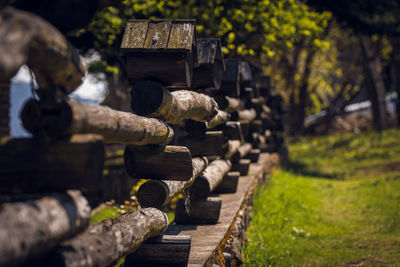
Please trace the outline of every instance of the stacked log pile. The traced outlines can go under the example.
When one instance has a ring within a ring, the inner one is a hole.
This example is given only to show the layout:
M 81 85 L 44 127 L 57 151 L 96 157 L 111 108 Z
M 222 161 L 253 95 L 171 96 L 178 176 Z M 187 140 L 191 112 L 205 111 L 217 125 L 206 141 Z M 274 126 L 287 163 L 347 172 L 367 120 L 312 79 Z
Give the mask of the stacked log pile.
M 283 145 L 282 104 L 278 95 L 271 95 L 267 86 L 255 79 L 249 62 L 239 59 L 223 59 L 219 38 L 197 39 L 195 20 L 130 20 L 127 25 L 121 47 L 127 56 L 128 79 L 132 86 L 131 97 L 131 112 L 123 112 L 104 106 L 92 106 L 72 100 L 68 96 L 78 85 L 86 71 L 75 52 L 57 30 L 41 19 L 31 14 L 12 9 L 0 10 L 0 16 L 15 18 L 5 22 L 15 27 L 32 18 L 36 27 L 31 37 L 24 39 L 19 52 L 24 54 L 27 47 L 39 53 L 24 55 L 25 60 L 9 66 L 0 61 L 9 76 L 0 77 L 0 81 L 9 79 L 19 66 L 26 63 L 37 75 L 40 88 L 36 92 L 38 97 L 27 102 L 21 113 L 21 120 L 25 128 L 32 134 L 32 138 L 3 140 L 0 146 L 0 192 L 12 199 L 18 194 L 28 196 L 26 200 L 2 205 L 0 215 L 0 243 L 6 240 L 15 232 L 11 246 L 0 246 L 1 265 L 35 264 L 39 266 L 110 266 L 127 255 L 127 265 L 161 263 L 167 258 L 169 264 L 187 265 L 191 237 L 161 236 L 168 224 L 168 219 L 162 208 L 178 196 L 183 195 L 176 204 L 175 224 L 217 224 L 221 209 L 221 198 L 213 194 L 235 193 L 240 176 L 246 180 L 251 162 L 257 162 L 261 150 L 274 152 Z M 126 194 L 133 179 L 148 179 L 139 188 L 136 195 L 141 208 L 116 218 L 88 226 L 90 206 L 113 196 L 106 192 L 113 168 L 123 177 L 118 184 Z M 29 38 L 43 40 L 45 49 L 54 49 L 54 60 L 66 63 L 57 65 L 53 72 L 40 64 L 42 52 L 40 47 L 32 46 Z M 123 160 L 120 156 L 116 164 L 105 163 L 105 144 L 124 145 Z M 54 46 L 48 44 L 53 39 L 43 37 L 44 31 L 41 26 L 54 33 Z M 27 233 L 19 232 L 11 224 L 27 227 Z M 10 43 L 3 26 L 0 26 L 0 31 Z M 9 103 L 0 98 L 0 109 Z M 8 91 L 1 82 L 0 91 Z M 12 209 L 17 209 L 16 215 L 10 215 Z M 6 128 L 0 124 L 0 133 Z M 175 257 L 169 251 L 178 251 Z

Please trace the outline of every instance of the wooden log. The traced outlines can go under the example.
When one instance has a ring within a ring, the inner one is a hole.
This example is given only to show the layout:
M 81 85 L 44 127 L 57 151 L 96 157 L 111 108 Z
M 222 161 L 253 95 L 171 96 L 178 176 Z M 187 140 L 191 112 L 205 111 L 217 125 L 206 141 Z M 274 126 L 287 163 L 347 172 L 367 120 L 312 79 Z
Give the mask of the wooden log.
M 132 254 L 126 256 L 124 265 L 125 267 L 142 266 L 171 266 L 186 267 L 188 263 L 191 246 L 191 237 L 188 235 L 169 235 L 165 234 L 160 236 L 149 239 L 140 245 L 140 247 Z
M 210 121 L 206 122 L 206 125 L 208 129 L 212 129 L 218 126 L 219 125 L 224 124 L 229 121 L 230 117 L 230 114 L 224 111 L 218 110 L 218 112 L 216 116 L 212 119 Z
M 174 181 L 162 180 L 164 181 L 151 180 L 145 183 L 140 186 L 136 195 L 141 206 L 142 207 L 152 207 L 159 208 L 165 205 L 170 202 L 172 198 L 188 189 L 193 183 L 199 174 L 205 169 L 208 164 L 208 158 L 202 157 L 200 158 L 193 158 L 193 173 L 191 179 L 186 181 Z
M 223 131 L 225 138 L 229 139 L 230 140 L 238 140 L 242 143 L 244 142 L 244 138 L 240 122 L 229 121 L 224 125 L 219 128 L 219 129 Z
M 54 194 L 42 197 L 36 200 L 32 200 L 23 202 L 3 203 L 0 207 L 0 266 L 17 266 L 27 260 L 33 258 L 37 257 L 49 251 L 61 242 L 81 232 L 88 226 L 91 210 L 87 200 L 82 195 L 79 191 L 71 190 L 65 193 Z
M 190 203 L 193 203 L 199 201 L 205 201 L 209 195 L 221 182 L 226 173 L 228 173 L 231 168 L 232 163 L 228 160 L 213 160 L 209 165 L 197 178 L 189 189 L 189 193 Z
M 250 159 L 252 163 L 254 163 L 258 162 L 259 156 L 261 152 L 261 150 L 259 149 L 251 149 L 251 150 L 247 156 L 244 158 Z
M 237 163 L 232 165 L 231 171 L 238 172 L 240 172 L 240 175 L 243 176 L 247 176 L 249 169 L 249 168 L 251 161 L 248 159 L 239 159 L 241 160 Z
M 113 220 L 106 220 L 100 223 L 91 225 L 86 231 L 72 239 L 63 243 L 50 253 L 44 260 L 46 261 L 45 266 L 67 266 L 81 267 L 92 266 L 104 267 L 114 265 L 122 257 L 132 253 L 148 238 L 157 236 L 163 233 L 168 225 L 168 219 L 165 213 L 155 208 L 138 209 L 125 214 Z
M 248 109 L 246 110 L 234 111 L 231 115 L 231 119 L 235 121 L 251 121 L 255 119 L 257 115 L 255 109 Z
M 189 149 L 191 154 L 193 157 L 206 156 L 215 156 L 219 155 L 221 156 L 225 154 L 227 148 L 227 144 L 225 144 L 223 132 L 221 131 L 210 131 L 206 133 L 205 137 L 201 139 L 195 138 L 188 136 L 179 137 L 177 141 L 177 145 L 185 146 Z
M 237 140 L 229 140 L 228 143 L 228 150 L 225 155 L 225 159 L 226 158 L 230 159 L 232 156 L 236 154 L 239 149 L 241 145 L 241 141 Z
M 238 148 L 237 152 L 232 155 L 231 157 L 231 161 L 235 163 L 239 162 L 240 160 L 241 159 L 245 157 L 251 150 L 252 149 L 252 145 L 250 143 L 246 143 L 244 144 Z
M 81 134 L 92 133 L 101 135 L 106 142 L 139 145 L 153 144 L 164 145 L 168 144 L 172 139 L 174 133 L 171 127 L 157 119 L 146 118 L 126 112 L 117 111 L 105 106 L 98 106 L 83 104 L 71 99 L 66 102 L 63 102 L 48 111 L 46 107 L 41 107 L 41 103 L 34 100 L 31 100 L 26 103 L 21 113 L 21 119 L 25 128 L 35 136 L 44 132 L 51 137 L 55 137 L 76 134 Z
M 237 189 L 240 173 L 238 172 L 228 172 L 224 177 L 221 183 L 218 185 L 214 191 L 214 193 L 220 194 L 223 193 L 234 193 L 238 190 Z
M 188 148 L 183 146 L 155 146 L 151 145 L 147 146 L 137 146 L 127 145 L 124 154 L 124 161 L 127 172 L 132 178 L 139 178 L 165 180 L 173 180 L 184 181 L 189 180 L 192 176 L 192 159 L 191 154 Z
M 132 90 L 131 107 L 134 113 L 139 115 L 156 118 L 160 119 L 172 124 L 178 124 L 186 119 L 190 119 L 198 121 L 209 121 L 214 118 L 218 111 L 218 105 L 212 98 L 206 95 L 186 90 L 181 90 L 170 92 L 161 85 L 152 81 L 141 81 L 136 84 Z
M 8 6 L 2 9 L 0 13 L 0 56 L 0 80 L 8 80 L 15 75 L 24 63 L 34 72 L 39 87 L 50 89 L 56 88 L 66 94 L 71 93 L 82 83 L 82 79 L 86 72 L 86 68 L 75 49 L 68 43 L 63 34 L 50 24 L 41 18 L 31 13 L 18 10 Z
M 186 202 L 184 198 L 179 199 L 176 206 L 175 213 L 175 223 L 180 224 L 214 224 L 218 223 L 219 218 L 222 204 L 222 201 L 220 197 L 208 197 L 205 201 L 191 202 L 189 209 L 186 205 Z
M 44 192 L 63 191 L 67 189 L 79 189 L 85 193 L 101 191 L 101 180 L 104 161 L 104 147 L 101 137 L 92 135 L 76 135 L 67 140 L 62 140 L 51 143 L 44 143 L 34 139 L 23 138 L 19 139 L 11 139 L 0 146 L 0 193 L 23 193 Z
M 214 97 L 214 98 L 218 105 L 220 109 L 231 113 L 237 110 L 239 110 L 243 108 L 244 107 L 244 103 L 239 99 L 226 96 L 222 95 L 218 95 Z

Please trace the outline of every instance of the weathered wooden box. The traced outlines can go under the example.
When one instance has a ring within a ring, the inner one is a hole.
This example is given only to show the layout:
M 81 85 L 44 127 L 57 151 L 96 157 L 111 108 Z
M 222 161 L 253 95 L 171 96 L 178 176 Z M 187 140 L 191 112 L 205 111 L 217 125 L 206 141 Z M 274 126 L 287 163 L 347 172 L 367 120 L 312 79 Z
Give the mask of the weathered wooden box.
M 133 84 L 144 79 L 149 79 L 158 82 L 167 87 L 178 88 L 189 88 L 192 86 L 193 66 L 198 66 L 196 42 L 197 43 L 195 20 L 191 19 L 145 20 L 130 19 L 126 26 L 121 48 L 126 53 L 127 59 L 127 70 L 128 80 Z
M 218 90 L 220 88 L 222 75 L 225 69 L 224 58 L 223 60 L 221 45 L 220 40 L 215 38 L 205 38 L 203 39 L 198 39 L 197 44 L 197 50 L 198 60 L 199 66 L 194 69 L 194 88 L 207 88 L 214 89 Z

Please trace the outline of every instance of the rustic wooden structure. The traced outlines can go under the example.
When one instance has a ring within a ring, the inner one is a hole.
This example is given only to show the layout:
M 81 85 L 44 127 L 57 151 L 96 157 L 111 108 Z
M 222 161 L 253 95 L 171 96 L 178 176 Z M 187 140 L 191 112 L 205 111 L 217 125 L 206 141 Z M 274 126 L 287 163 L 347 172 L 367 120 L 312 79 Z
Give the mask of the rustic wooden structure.
M 245 121 L 249 122 L 255 119 L 257 115 L 256 111 L 253 109 L 243 109 L 245 110 L 234 111 L 231 115 L 231 119 L 235 121 Z
M 253 83 L 253 87 L 257 88 L 258 92 L 259 92 L 260 96 L 268 97 L 270 94 L 271 88 L 270 81 L 270 77 L 265 75 L 258 75 L 256 76 L 255 76 L 252 85 Z
M 135 85 L 132 91 L 131 106 L 134 113 L 143 116 L 158 118 L 172 124 L 178 124 L 186 119 L 190 119 L 198 121 L 209 121 L 214 118 L 218 111 L 218 104 L 209 96 L 191 91 L 181 90 L 170 92 L 158 83 L 151 81 L 141 81 Z
M 235 193 L 237 189 L 240 173 L 238 172 L 228 172 L 224 177 L 221 183 L 215 188 L 214 193 L 220 194 L 223 193 Z
M 163 145 L 168 144 L 173 138 L 173 129 L 163 122 L 157 119 L 141 117 L 127 112 L 117 111 L 105 106 L 97 106 L 79 103 L 71 98 L 65 102 L 61 102 L 49 108 L 45 105 L 41 105 L 41 101 L 30 100 L 26 103 L 21 113 L 21 119 L 25 128 L 34 135 L 40 135 L 45 134 L 50 137 L 67 136 L 73 134 L 86 134 L 91 133 L 100 135 L 104 138 L 105 142 L 129 144 L 139 145 L 154 144 Z
M 11 7 L 5 7 L 0 12 L 0 81 L 7 81 L 16 74 L 22 65 L 25 64 L 34 72 L 37 82 L 40 87 L 59 91 L 65 94 L 71 93 L 82 83 L 82 79 L 86 72 L 86 68 L 76 50 L 70 45 L 62 34 L 53 26 L 41 18 L 33 14 L 15 9 Z
M 252 145 L 248 143 L 244 143 L 246 144 L 241 145 L 237 150 L 231 157 L 231 161 L 234 163 L 240 162 L 239 161 L 240 159 L 245 158 L 245 157 L 249 152 L 250 154 L 251 148 L 252 150 Z
M 141 185 L 137 193 L 137 197 L 141 207 L 152 207 L 159 208 L 170 202 L 172 198 L 188 189 L 193 183 L 198 176 L 208 165 L 208 160 L 204 157 L 199 158 L 193 158 L 193 173 L 191 179 L 186 181 L 178 181 L 162 180 L 164 181 L 151 180 Z
M 203 122 L 191 120 L 187 120 L 185 123 L 185 130 L 191 137 L 200 138 L 204 138 L 208 129 L 213 129 L 217 127 L 217 126 L 224 125 L 228 122 L 230 118 L 230 114 L 226 112 L 220 110 L 219 109 L 217 114 L 213 119 L 208 122 Z
M 61 242 L 83 231 L 88 225 L 90 217 L 90 207 L 87 201 L 80 192 L 71 190 L 65 193 L 54 194 L 42 197 L 36 200 L 31 200 L 23 202 L 6 203 L 0 204 L 0 266 L 16 266 L 27 260 L 41 255 L 47 252 Z
M 191 204 L 200 201 L 205 201 L 209 195 L 221 182 L 224 176 L 228 173 L 231 168 L 232 164 L 229 160 L 213 160 L 208 166 L 197 178 L 193 184 L 189 189 L 190 202 Z
M 250 86 L 253 79 L 253 77 L 251 69 L 249 62 L 245 61 L 240 61 L 240 78 L 241 88 L 244 89 L 249 86 Z
M 179 137 L 177 141 L 177 145 L 185 146 L 189 149 L 191 154 L 193 157 L 206 156 L 221 156 L 225 154 L 227 147 L 227 145 L 224 139 L 223 131 L 210 131 L 205 134 L 204 138 L 198 139 L 200 138 L 194 138 L 190 136 L 185 136 Z
M 100 223 L 91 225 L 88 229 L 81 234 L 70 240 L 61 244 L 46 257 L 45 257 L 43 265 L 52 266 L 86 266 L 109 266 L 114 264 L 122 257 L 132 253 L 138 248 L 140 244 L 149 238 L 162 234 L 168 226 L 168 219 L 165 213 L 155 208 L 141 209 L 124 214 L 113 220 L 106 220 Z
M 207 88 L 219 90 L 222 76 L 223 71 L 225 71 L 225 67 L 224 60 L 222 54 L 221 44 L 219 39 L 211 38 L 197 39 L 197 50 L 198 60 L 199 66 L 194 69 L 194 88 Z
M 230 114 L 224 111 L 218 110 L 218 112 L 214 118 L 207 122 L 206 121 L 206 125 L 208 129 L 212 129 L 222 124 L 224 124 L 229 121 L 230 117 Z
M 250 159 L 240 159 L 238 163 L 232 164 L 231 171 L 238 172 L 240 172 L 241 177 L 242 176 L 246 176 L 248 174 L 249 168 L 251 162 Z
M 97 192 L 101 190 L 101 180 L 104 161 L 104 146 L 101 137 L 93 135 L 75 135 L 70 138 L 51 143 L 41 142 L 38 140 L 25 138 L 19 139 L 11 139 L 0 145 L 0 192 L 5 193 L 22 193 L 45 192 L 63 191 L 67 189 L 79 189 L 86 193 L 93 192 Z
M 135 146 L 127 145 L 124 154 L 124 161 L 126 169 L 129 175 L 134 178 L 140 178 L 184 181 L 189 180 L 192 176 L 192 158 L 189 149 L 183 146 L 156 146 L 152 145 L 148 146 Z
M 141 245 L 134 253 L 126 256 L 124 265 L 125 267 L 150 266 L 168 266 L 187 267 L 191 245 L 191 237 L 188 235 L 167 235 L 165 234 L 157 237 L 150 238 L 143 243 Z
M 229 121 L 219 129 L 223 131 L 225 137 L 230 140 L 238 140 L 242 142 L 243 143 L 244 142 L 244 138 L 242 130 L 241 123 L 239 122 L 233 121 Z
M 228 147 L 227 151 L 225 155 L 225 158 L 231 159 L 238 151 L 241 145 L 241 141 L 239 140 L 229 140 L 228 143 Z
M 222 204 L 221 198 L 217 197 L 209 197 L 203 201 L 194 202 L 190 202 L 189 207 L 184 198 L 179 199 L 176 205 L 175 214 L 175 223 L 180 224 L 216 224 L 219 218 Z
M 222 95 L 217 95 L 216 97 L 215 95 L 215 100 L 217 103 L 220 109 L 230 113 L 234 111 L 238 110 L 244 107 L 244 104 L 240 99 L 226 96 Z
M 127 56 L 127 68 L 128 78 L 131 84 L 147 79 L 158 81 L 165 86 L 181 88 L 189 88 L 192 86 L 193 66 L 198 66 L 197 53 L 197 40 L 195 24 L 195 20 L 191 19 L 141 20 L 132 19 L 127 22 L 123 39 L 121 44 L 121 48 Z

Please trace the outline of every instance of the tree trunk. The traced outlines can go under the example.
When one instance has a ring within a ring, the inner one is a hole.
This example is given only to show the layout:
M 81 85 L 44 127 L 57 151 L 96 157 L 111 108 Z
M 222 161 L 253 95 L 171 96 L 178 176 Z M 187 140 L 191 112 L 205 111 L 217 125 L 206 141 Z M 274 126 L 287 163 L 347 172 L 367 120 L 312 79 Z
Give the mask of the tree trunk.
M 398 127 L 400 127 L 400 37 L 391 37 L 392 52 L 391 59 L 392 57 L 392 71 L 391 75 L 392 81 L 393 86 L 397 95 L 396 107 L 397 119 Z

